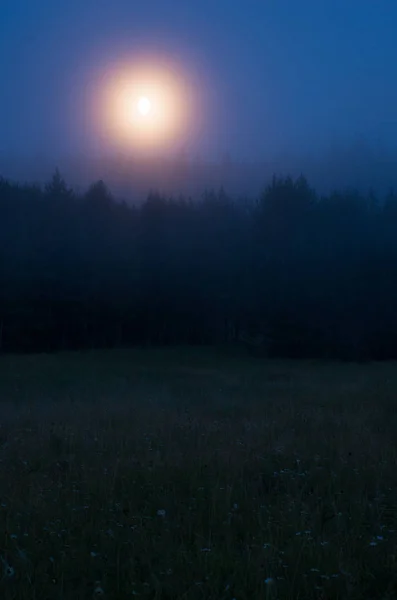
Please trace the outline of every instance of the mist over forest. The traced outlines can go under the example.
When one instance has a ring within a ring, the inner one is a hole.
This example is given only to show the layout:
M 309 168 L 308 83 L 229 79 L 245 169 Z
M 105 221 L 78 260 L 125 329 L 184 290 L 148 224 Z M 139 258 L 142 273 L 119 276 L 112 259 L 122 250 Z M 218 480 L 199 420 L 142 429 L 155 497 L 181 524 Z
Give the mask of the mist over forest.
M 56 163 L 72 189 L 82 192 L 94 181 L 103 179 L 116 200 L 124 200 L 128 203 L 139 204 L 145 200 L 148 190 L 156 189 L 169 195 L 190 197 L 200 199 L 204 189 L 216 189 L 222 187 L 235 199 L 242 197 L 254 199 L 260 195 L 275 173 L 287 173 L 296 178 L 303 173 L 320 194 L 327 194 L 337 189 L 353 188 L 364 194 L 371 189 L 381 195 L 387 194 L 390 188 L 397 188 L 397 149 L 385 143 L 376 143 L 360 137 L 353 141 L 333 145 L 326 149 L 297 154 L 285 151 L 275 155 L 270 152 L 254 162 L 240 159 L 230 151 L 226 151 L 216 160 L 207 159 L 199 154 L 181 150 L 173 155 L 169 153 L 144 157 L 123 152 L 89 158 L 85 155 L 54 158 L 42 155 L 25 157 L 0 154 L 0 174 L 14 181 L 34 182 L 44 186 Z
M 222 187 L 207 189 L 195 200 L 181 194 L 173 197 L 154 189 L 137 205 L 117 201 L 104 181 L 98 179 L 86 191 L 74 192 L 58 170 L 45 186 L 13 183 L 3 178 L 0 183 L 0 343 L 2 351 L 45 352 L 73 349 L 159 345 L 245 345 L 248 352 L 264 356 L 360 360 L 396 358 L 397 352 L 397 237 L 397 194 L 391 189 L 383 195 L 371 190 L 365 193 L 352 189 L 320 194 L 305 177 L 275 176 L 257 198 L 235 198 Z

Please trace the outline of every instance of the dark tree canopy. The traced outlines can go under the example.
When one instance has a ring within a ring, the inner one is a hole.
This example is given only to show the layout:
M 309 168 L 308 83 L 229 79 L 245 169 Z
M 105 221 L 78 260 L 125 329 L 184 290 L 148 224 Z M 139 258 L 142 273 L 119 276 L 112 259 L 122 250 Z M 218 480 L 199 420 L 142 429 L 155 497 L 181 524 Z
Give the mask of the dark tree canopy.
M 326 197 L 318 197 L 305 178 L 275 177 L 256 203 L 233 201 L 223 189 L 206 191 L 199 202 L 183 198 L 173 199 L 153 190 L 140 208 L 116 202 L 103 181 L 97 181 L 82 196 L 71 191 L 57 169 L 51 181 L 44 187 L 14 184 L 0 178 L 0 347 L 2 351 L 40 351 L 159 344 L 232 344 L 240 340 L 255 352 L 271 356 L 358 359 L 381 359 L 397 357 L 397 197 L 392 189 L 383 202 L 371 191 L 365 197 L 352 190 L 335 192 Z

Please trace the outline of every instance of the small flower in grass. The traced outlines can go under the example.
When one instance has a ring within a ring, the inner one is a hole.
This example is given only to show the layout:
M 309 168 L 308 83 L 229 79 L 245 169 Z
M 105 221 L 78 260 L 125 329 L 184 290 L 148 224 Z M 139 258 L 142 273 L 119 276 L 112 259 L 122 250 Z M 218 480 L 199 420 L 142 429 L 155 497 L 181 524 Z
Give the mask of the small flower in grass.
M 164 517 L 166 516 L 166 511 L 164 509 L 160 509 L 158 510 L 157 511 L 157 516 Z
M 275 582 L 274 578 L 269 577 L 264 580 L 264 583 L 268 586 L 270 586 L 274 584 Z
M 304 535 L 309 537 L 310 538 L 311 531 L 309 530 L 304 530 L 306 531 L 297 532 L 296 535 L 298 536 L 302 535 L 302 536 Z
M 3 578 L 8 579 L 10 579 L 14 577 L 15 573 L 15 571 L 13 567 L 1 556 L 0 557 L 1 562 L 3 565 Z
M 9 579 L 13 578 L 15 574 L 15 570 L 14 569 L 11 565 L 7 564 L 4 568 L 4 574 L 5 578 Z
M 377 536 L 368 544 L 371 546 L 377 546 L 378 544 L 378 542 L 380 542 L 384 540 L 384 537 L 382 536 Z
M 95 584 L 93 595 L 94 598 L 99 598 L 104 596 L 104 591 L 102 587 L 101 586 L 99 581 L 98 580 Z

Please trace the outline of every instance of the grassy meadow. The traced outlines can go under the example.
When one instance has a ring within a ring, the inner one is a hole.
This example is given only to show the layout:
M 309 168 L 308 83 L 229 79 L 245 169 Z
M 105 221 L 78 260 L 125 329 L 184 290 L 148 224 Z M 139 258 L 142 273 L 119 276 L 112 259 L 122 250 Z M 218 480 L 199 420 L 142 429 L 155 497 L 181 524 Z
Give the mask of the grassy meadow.
M 7 600 L 151 599 L 156 600 L 273 600 L 397 599 L 397 364 L 371 363 L 364 365 L 318 362 L 266 361 L 208 349 L 177 348 L 0 357 L 0 599 Z

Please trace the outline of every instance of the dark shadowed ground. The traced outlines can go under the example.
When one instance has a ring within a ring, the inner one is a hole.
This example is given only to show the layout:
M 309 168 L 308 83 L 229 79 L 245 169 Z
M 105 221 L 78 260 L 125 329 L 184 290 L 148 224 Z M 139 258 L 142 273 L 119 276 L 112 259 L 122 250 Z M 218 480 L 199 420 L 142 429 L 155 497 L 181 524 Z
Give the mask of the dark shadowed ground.
M 204 349 L 171 349 L 0 357 L 0 517 L 1 599 L 149 598 L 155 600 L 346 599 L 394 599 L 397 595 L 397 487 L 396 411 L 397 371 L 395 363 L 373 363 L 358 366 L 339 363 L 262 361 Z

